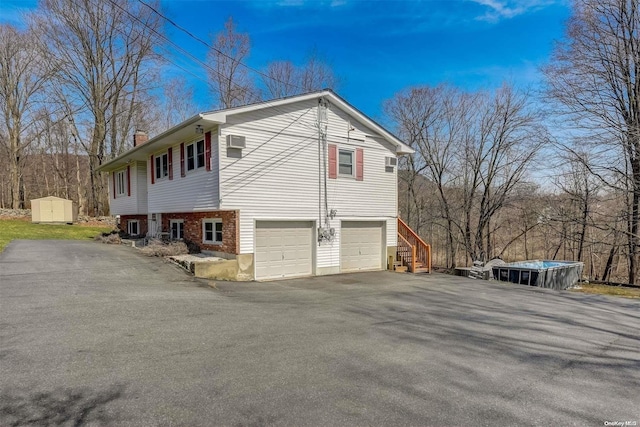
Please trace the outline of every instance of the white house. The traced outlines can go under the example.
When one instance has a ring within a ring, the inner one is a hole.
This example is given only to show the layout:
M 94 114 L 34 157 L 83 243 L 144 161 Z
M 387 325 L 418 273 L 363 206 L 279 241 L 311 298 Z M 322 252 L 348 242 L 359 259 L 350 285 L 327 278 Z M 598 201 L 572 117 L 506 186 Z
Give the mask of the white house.
M 175 239 L 188 239 L 201 247 L 235 263 L 232 278 L 243 280 L 319 275 L 386 268 L 388 256 L 395 256 L 398 244 L 397 156 L 412 152 L 411 148 L 330 90 L 316 92 L 234 108 L 198 114 L 148 141 L 142 132 L 134 135 L 134 148 L 102 166 L 101 170 L 109 173 L 110 206 L 112 215 L 120 215 L 122 229 L 131 234 L 165 235 Z

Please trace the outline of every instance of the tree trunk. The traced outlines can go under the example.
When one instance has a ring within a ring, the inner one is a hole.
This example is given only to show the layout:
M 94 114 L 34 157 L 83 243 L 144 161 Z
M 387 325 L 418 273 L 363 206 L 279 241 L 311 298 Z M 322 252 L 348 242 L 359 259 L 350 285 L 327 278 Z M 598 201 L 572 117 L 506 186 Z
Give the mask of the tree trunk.
M 631 213 L 628 226 L 628 246 L 629 250 L 628 257 L 628 283 L 635 284 L 636 274 L 636 265 L 638 242 L 638 225 L 639 217 L 640 195 L 640 172 L 635 170 L 640 169 L 640 158 L 636 166 L 634 169 L 634 184 Z
M 11 209 L 20 209 L 20 187 L 19 164 L 19 158 L 13 156 L 10 160 L 10 179 Z

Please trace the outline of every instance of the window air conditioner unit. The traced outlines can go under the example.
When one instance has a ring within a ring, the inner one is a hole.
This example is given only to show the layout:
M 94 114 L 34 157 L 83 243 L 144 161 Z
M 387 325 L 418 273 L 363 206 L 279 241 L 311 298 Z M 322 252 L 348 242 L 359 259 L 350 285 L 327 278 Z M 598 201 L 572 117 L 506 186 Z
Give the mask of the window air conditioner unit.
M 227 147 L 230 148 L 234 148 L 241 149 L 246 148 L 246 143 L 245 138 L 244 136 L 232 135 L 227 135 Z
M 385 166 L 388 167 L 396 167 L 397 165 L 397 161 L 398 161 L 396 157 L 385 157 Z

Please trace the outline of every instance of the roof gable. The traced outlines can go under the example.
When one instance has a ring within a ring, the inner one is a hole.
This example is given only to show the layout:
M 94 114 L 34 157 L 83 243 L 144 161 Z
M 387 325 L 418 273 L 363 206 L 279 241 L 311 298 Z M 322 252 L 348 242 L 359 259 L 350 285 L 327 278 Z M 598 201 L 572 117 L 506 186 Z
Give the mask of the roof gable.
M 150 139 L 146 142 L 126 152 L 101 166 L 99 171 L 113 171 L 125 165 L 132 160 L 144 160 L 151 154 L 178 142 L 187 135 L 192 134 L 192 128 L 199 126 L 209 130 L 213 126 L 227 123 L 229 117 L 254 111 L 272 108 L 315 99 L 323 99 L 344 112 L 375 133 L 369 137 L 385 140 L 395 146 L 397 154 L 410 154 L 415 151 L 390 132 L 350 104 L 331 90 L 324 90 L 272 100 L 260 102 L 243 106 L 202 113 L 188 119 L 166 131 Z
M 398 154 L 410 154 L 415 151 L 405 144 L 397 137 L 353 106 L 334 92 L 329 89 L 283 98 L 251 104 L 244 106 L 200 114 L 204 119 L 219 123 L 226 123 L 229 116 L 241 114 L 267 108 L 276 108 L 284 105 L 316 99 L 324 99 L 378 134 L 371 136 L 383 138 L 396 146 Z

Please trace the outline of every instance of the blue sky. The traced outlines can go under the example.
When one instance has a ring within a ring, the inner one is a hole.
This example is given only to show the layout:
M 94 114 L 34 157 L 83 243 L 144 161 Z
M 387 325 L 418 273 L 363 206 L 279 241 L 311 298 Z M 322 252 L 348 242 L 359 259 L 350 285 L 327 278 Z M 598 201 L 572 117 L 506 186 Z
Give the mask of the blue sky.
M 337 92 L 362 111 L 378 120 L 382 120 L 382 103 L 400 90 L 417 85 L 436 85 L 444 81 L 469 90 L 496 87 L 507 81 L 521 87 L 534 88 L 540 84 L 539 67 L 548 60 L 555 40 L 561 38 L 570 12 L 568 0 L 438 0 L 406 1 L 322 0 L 278 0 L 212 1 L 162 0 L 162 6 L 165 14 L 178 24 L 204 40 L 222 29 L 225 21 L 232 15 L 239 31 L 250 33 L 252 50 L 247 62 L 249 66 L 260 70 L 271 60 L 290 60 L 300 65 L 314 48 L 329 62 L 341 80 Z M 170 60 L 191 71 L 184 76 L 196 89 L 200 109 L 212 105 L 205 84 L 205 71 L 196 63 L 176 53 Z M 37 6 L 34 0 L 0 0 L 0 22 L 20 24 L 20 12 Z M 174 27 L 167 25 L 167 35 L 178 44 L 204 61 L 207 49 Z

